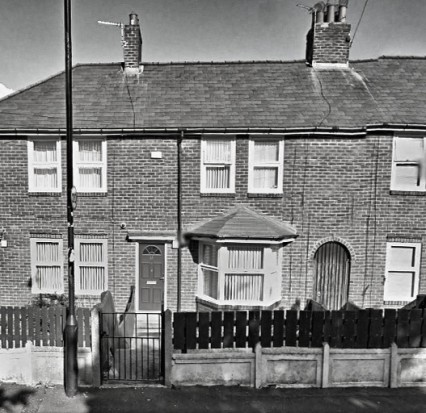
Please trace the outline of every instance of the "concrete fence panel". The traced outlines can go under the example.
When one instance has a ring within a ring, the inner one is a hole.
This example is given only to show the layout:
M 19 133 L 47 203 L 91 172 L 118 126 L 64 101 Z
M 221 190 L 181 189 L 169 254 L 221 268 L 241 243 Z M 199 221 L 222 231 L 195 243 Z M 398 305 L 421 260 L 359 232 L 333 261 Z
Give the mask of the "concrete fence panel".
M 174 353 L 172 360 L 171 379 L 171 383 L 182 386 L 191 385 L 229 385 L 254 386 L 255 382 L 255 356 L 252 352 L 225 350 L 214 350 L 206 352 L 192 352 L 185 354 Z
M 329 387 L 342 387 L 371 386 L 386 387 L 389 385 L 390 371 L 390 349 L 330 349 L 329 376 Z

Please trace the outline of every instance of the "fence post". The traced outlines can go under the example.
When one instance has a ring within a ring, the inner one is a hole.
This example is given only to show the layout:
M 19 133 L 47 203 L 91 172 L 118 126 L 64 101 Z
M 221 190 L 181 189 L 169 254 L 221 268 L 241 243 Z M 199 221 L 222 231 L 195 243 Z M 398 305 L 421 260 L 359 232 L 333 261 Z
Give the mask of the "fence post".
M 92 338 L 91 342 L 92 364 L 92 385 L 95 387 L 100 387 L 101 383 L 101 376 L 100 353 L 100 342 L 99 319 L 99 311 L 96 305 L 91 311 L 91 332 Z
M 392 343 L 391 345 L 390 364 L 390 388 L 397 388 L 398 386 L 398 365 L 399 361 L 398 354 L 398 347 L 396 343 Z
M 172 334 L 172 313 L 168 308 L 163 314 L 164 332 L 163 330 L 164 338 L 164 347 L 163 351 L 164 363 L 164 385 L 170 388 L 172 384 L 171 382 L 172 360 L 173 351 Z
M 330 357 L 330 348 L 329 344 L 326 342 L 324 343 L 323 344 L 323 353 L 322 374 L 322 382 L 321 384 L 322 388 L 328 388 L 329 386 L 329 377 Z
M 255 371 L 254 370 L 255 384 L 255 388 L 259 389 L 260 388 L 262 387 L 263 381 L 263 373 L 262 352 L 262 347 L 260 342 L 257 342 L 255 346 L 255 361 L 254 365 Z

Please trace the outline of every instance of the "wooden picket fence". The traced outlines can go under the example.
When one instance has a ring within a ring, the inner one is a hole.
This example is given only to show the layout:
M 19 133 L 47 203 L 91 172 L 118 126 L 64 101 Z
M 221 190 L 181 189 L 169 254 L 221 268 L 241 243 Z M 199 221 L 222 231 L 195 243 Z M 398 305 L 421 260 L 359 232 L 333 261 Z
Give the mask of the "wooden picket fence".
M 63 334 L 66 318 L 66 308 L 62 306 L 44 307 L 40 308 L 36 307 L 21 308 L 13 307 L 0 307 L 0 348 L 15 348 L 24 347 L 30 339 L 35 346 L 50 346 L 63 347 Z M 91 341 L 90 308 L 78 308 L 76 314 L 78 322 L 78 343 L 80 347 L 91 347 Z
M 426 309 L 404 310 L 388 309 L 384 310 L 367 309 L 358 311 L 261 311 L 199 312 L 189 312 L 173 313 L 173 341 L 174 349 L 183 351 L 199 349 L 236 348 L 254 347 L 259 341 L 263 347 L 321 347 L 325 341 L 333 348 L 386 348 L 395 342 L 399 347 L 406 348 L 426 347 Z

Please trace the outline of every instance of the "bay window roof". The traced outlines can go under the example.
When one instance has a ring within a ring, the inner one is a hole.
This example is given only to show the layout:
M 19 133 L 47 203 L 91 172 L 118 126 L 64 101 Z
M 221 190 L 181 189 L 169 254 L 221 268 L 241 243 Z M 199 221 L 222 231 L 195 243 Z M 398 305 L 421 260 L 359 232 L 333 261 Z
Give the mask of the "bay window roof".
M 295 227 L 286 222 L 260 214 L 247 207 L 240 205 L 227 212 L 208 221 L 198 225 L 188 231 L 185 235 L 190 238 L 232 239 L 251 240 L 266 240 L 277 241 L 296 238 L 298 235 Z

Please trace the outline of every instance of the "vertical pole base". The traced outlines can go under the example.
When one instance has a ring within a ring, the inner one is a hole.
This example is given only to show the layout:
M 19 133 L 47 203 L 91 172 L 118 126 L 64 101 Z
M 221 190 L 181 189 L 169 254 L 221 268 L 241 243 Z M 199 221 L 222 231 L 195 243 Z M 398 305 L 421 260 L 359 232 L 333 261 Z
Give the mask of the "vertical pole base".
M 72 397 L 77 394 L 78 386 L 78 366 L 77 361 L 78 339 L 78 326 L 74 315 L 68 315 L 64 335 L 65 354 L 64 363 L 64 382 L 65 392 L 68 397 Z

